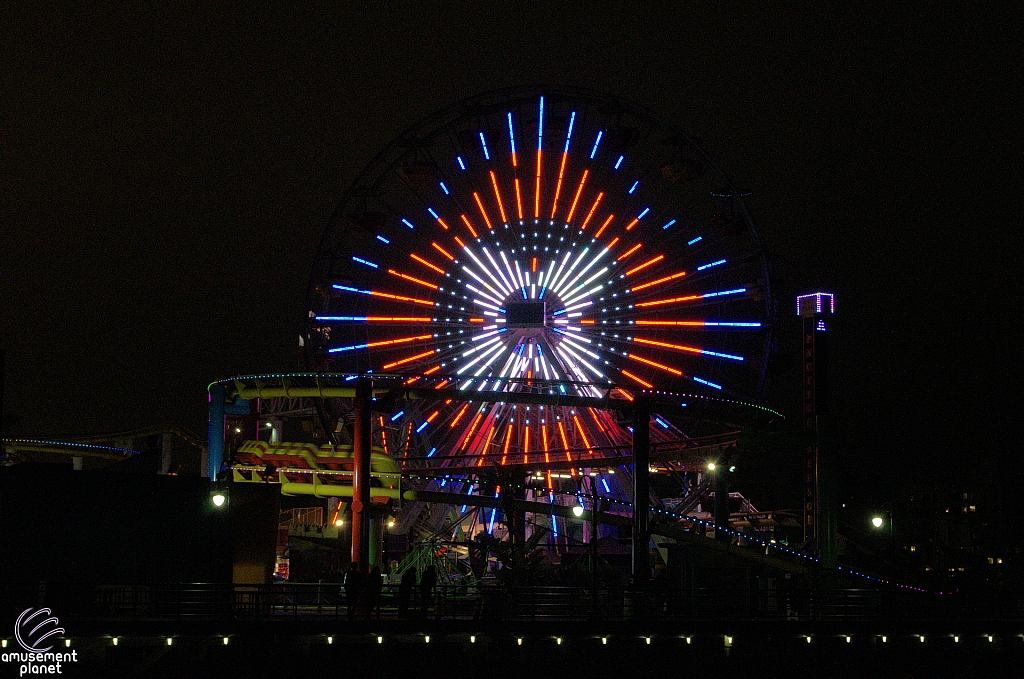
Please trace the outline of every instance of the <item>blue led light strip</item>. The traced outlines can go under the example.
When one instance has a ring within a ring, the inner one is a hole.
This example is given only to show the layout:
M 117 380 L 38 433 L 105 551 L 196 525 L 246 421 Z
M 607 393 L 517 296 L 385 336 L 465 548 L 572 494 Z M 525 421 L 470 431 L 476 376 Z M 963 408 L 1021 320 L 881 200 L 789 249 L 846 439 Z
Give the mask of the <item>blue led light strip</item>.
M 702 379 L 698 377 L 691 378 L 696 382 L 706 385 L 715 389 L 721 390 L 723 388 L 722 386 L 706 380 Z
M 369 261 L 356 256 L 352 256 L 352 260 L 354 261 L 376 269 L 379 268 L 379 265 L 375 263 Z
M 488 148 L 486 142 L 483 131 L 479 131 L 479 137 L 481 141 L 483 153 L 486 160 L 490 160 Z
M 696 270 L 699 271 L 705 270 L 712 267 L 720 265 L 726 262 L 726 259 L 721 259 L 716 261 L 699 266 L 698 266 Z

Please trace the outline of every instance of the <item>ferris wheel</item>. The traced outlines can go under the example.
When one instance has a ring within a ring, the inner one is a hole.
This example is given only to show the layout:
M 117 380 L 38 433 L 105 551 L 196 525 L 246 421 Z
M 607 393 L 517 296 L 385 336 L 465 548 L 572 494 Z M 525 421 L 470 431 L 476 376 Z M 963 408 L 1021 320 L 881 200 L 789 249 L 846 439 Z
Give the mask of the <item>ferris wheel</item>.
M 318 372 L 402 376 L 402 384 L 460 390 L 466 398 L 409 403 L 375 419 L 374 443 L 394 457 L 443 459 L 458 468 L 527 463 L 575 451 L 600 459 L 629 444 L 629 426 L 608 410 L 515 402 L 513 396 L 536 392 L 633 400 L 640 391 L 671 394 L 679 402 L 671 415 L 653 413 L 651 443 L 698 437 L 719 431 L 702 413 L 707 404 L 723 400 L 757 401 L 764 390 L 774 313 L 766 257 L 742 194 L 691 137 L 640 107 L 600 93 L 566 88 L 532 87 L 486 93 L 441 111 L 407 130 L 379 154 L 354 182 L 331 219 L 317 253 L 307 299 L 306 355 L 309 369 Z M 508 402 L 473 400 L 481 392 L 510 393 Z M 594 477 L 613 493 L 612 477 Z

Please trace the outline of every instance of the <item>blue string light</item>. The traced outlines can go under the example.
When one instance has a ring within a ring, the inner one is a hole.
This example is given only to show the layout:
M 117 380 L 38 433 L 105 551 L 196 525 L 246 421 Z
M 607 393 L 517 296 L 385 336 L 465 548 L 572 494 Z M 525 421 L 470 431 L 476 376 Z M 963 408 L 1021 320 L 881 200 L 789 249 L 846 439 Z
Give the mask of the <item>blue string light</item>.
M 479 137 L 482 145 L 482 149 L 484 154 L 485 160 L 490 160 L 488 148 L 486 142 L 483 131 L 479 131 Z
M 596 137 L 592 150 L 589 157 L 591 161 L 594 159 L 600 142 L 603 135 L 603 130 L 599 130 Z

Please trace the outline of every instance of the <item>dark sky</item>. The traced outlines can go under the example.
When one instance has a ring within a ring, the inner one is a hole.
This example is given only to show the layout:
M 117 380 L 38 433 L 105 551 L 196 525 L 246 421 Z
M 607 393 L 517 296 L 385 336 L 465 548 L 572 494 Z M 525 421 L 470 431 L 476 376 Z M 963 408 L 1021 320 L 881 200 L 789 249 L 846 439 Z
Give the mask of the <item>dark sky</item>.
M 849 3 L 674 3 L 663 8 L 612 3 L 444 3 L 408 2 L 262 12 L 155 4 L 149 9 L 37 2 L 0 4 L 0 344 L 7 352 L 5 408 L 23 435 L 67 435 L 174 422 L 205 432 L 205 385 L 217 377 L 295 367 L 295 347 L 312 256 L 328 215 L 355 174 L 394 136 L 426 114 L 484 90 L 531 83 L 566 84 L 612 92 L 651 108 L 701 138 L 709 153 L 745 188 L 772 259 L 784 318 L 791 322 L 792 295 L 820 287 L 836 291 L 842 326 L 841 397 L 847 466 L 897 474 L 920 465 L 955 469 L 973 455 L 992 451 L 1014 460 L 1020 451 L 1020 324 L 1021 136 L 1019 132 L 1021 11 L 954 8 L 955 3 Z M 784 355 L 773 396 L 782 410 L 793 411 L 797 395 Z

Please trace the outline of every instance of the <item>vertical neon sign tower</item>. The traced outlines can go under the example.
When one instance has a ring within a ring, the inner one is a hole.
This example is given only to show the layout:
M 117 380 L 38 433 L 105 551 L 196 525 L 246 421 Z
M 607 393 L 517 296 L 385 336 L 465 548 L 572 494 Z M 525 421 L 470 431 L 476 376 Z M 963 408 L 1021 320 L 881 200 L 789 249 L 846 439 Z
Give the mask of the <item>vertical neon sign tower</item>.
M 830 414 L 829 355 L 828 333 L 835 310 L 834 294 L 819 292 L 798 296 L 796 300 L 797 313 L 802 322 L 802 350 L 803 422 L 805 431 L 820 433 L 820 419 Z M 834 515 L 822 500 L 822 486 L 827 484 L 829 480 L 823 478 L 820 456 L 820 441 L 805 448 L 803 517 L 804 516 L 804 542 L 815 541 L 818 545 L 818 553 L 822 556 L 829 551 L 824 542 L 835 542 L 827 539 L 828 524 L 834 523 Z

